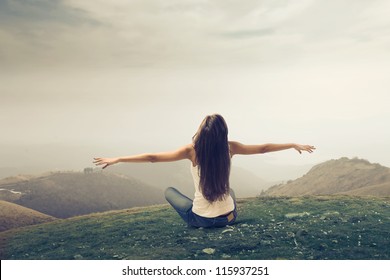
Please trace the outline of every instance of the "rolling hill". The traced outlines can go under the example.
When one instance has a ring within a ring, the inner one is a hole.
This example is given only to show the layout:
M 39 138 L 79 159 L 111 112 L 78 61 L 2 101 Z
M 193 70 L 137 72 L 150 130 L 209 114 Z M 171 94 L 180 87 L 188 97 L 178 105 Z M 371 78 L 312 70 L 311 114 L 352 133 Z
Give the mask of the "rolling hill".
M 341 158 L 337 160 L 331 160 L 315 166 L 306 174 L 302 177 L 284 184 L 274 186 L 265 191 L 264 195 L 273 196 L 291 196 L 314 195 L 332 195 L 336 194 L 370 196 L 390 196 L 390 168 L 377 164 L 373 164 L 366 160 L 357 158 L 351 159 L 345 158 Z
M 220 260 L 258 260 L 283 259 L 292 260 L 299 259 L 308 260 L 325 259 L 348 260 L 390 260 L 390 202 L 388 198 L 366 198 L 345 196 L 317 197 L 319 196 L 286 198 L 264 197 L 238 200 L 238 218 L 234 225 L 226 227 L 209 229 L 188 227 L 171 207 L 163 205 L 99 213 L 59 220 L 49 223 L 11 230 L 0 233 L 0 259 L 65 260 L 116 260 L 120 259 L 183 260 L 215 259 Z
M 44 223 L 56 220 L 56 218 L 22 206 L 12 203 L 0 200 L 0 231 L 3 231 L 15 228 Z
M 17 178 L 8 178 L 0 181 L 0 199 L 26 207 L 57 218 L 64 218 L 97 212 L 101 212 L 110 210 L 157 204 L 165 202 L 163 192 L 134 179 L 130 179 L 124 176 L 112 174 L 100 173 L 85 174 L 78 172 L 57 172 L 35 177 L 21 176 Z

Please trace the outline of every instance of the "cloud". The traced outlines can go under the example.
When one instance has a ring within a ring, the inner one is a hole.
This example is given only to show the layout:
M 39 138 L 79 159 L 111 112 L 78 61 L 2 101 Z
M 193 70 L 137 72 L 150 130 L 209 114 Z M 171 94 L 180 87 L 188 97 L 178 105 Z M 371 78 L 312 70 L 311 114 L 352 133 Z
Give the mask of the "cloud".
M 85 11 L 93 18 L 105 25 L 109 25 L 111 29 L 117 33 L 126 48 L 121 53 L 133 59 L 132 54 L 137 54 L 147 66 L 171 65 L 202 66 L 242 64 L 260 61 L 273 55 L 263 55 L 271 50 L 278 50 L 277 44 L 284 43 L 288 40 L 280 41 L 280 34 L 275 34 L 274 27 L 282 25 L 283 21 L 302 12 L 311 1 L 302 1 L 298 4 L 293 2 L 277 1 L 245 1 L 240 3 L 232 1 L 181 1 L 162 2 L 158 1 L 117 1 L 113 2 L 99 1 L 71 1 L 66 2 L 72 6 Z M 256 40 L 267 35 L 274 34 L 276 39 Z M 131 59 L 127 59 L 129 64 L 136 63 Z M 254 39 L 246 42 L 239 41 L 244 39 Z M 288 39 L 290 35 L 283 37 Z
M 84 13 L 80 10 L 67 8 L 59 1 L 40 0 L 32 2 L 26 1 L 2 1 L 0 9 L 0 62 L 3 68 L 7 69 L 14 68 L 42 68 L 65 63 L 70 60 L 76 60 L 80 58 L 75 53 L 82 52 L 82 45 L 90 41 L 84 40 L 89 34 L 87 33 L 83 34 L 82 30 L 86 31 L 85 26 L 97 24 L 92 19 L 86 18 Z
M 315 59 L 319 57 L 327 60 L 358 59 L 372 55 L 365 53 L 367 49 L 387 54 L 390 21 L 384 11 L 389 7 L 386 1 L 322 1 L 308 0 L 300 1 L 250 0 L 238 2 L 217 0 L 201 1 L 196 0 L 178 1 L 164 1 L 88 0 L 80 1 L 72 0 L 56 1 L 43 0 L 34 2 L 16 1 L 0 1 L 0 61 L 3 68 L 16 67 L 63 67 L 100 68 L 145 67 L 149 68 L 164 67 L 215 67 L 234 66 L 241 67 L 291 63 L 306 58 Z

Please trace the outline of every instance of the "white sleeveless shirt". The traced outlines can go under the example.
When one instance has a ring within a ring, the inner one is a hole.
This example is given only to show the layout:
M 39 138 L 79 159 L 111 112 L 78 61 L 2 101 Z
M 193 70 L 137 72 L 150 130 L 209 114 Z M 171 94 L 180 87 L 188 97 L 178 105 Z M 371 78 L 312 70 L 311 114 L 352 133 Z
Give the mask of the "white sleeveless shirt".
M 218 200 L 211 203 L 203 196 L 199 187 L 200 177 L 198 171 L 198 166 L 193 166 L 191 161 L 191 171 L 194 183 L 195 189 L 195 196 L 193 202 L 193 206 L 192 211 L 196 214 L 200 216 L 208 218 L 212 218 L 220 216 L 228 213 L 234 210 L 235 204 L 234 206 L 234 201 L 230 194 L 225 196 L 224 200 L 220 201 Z

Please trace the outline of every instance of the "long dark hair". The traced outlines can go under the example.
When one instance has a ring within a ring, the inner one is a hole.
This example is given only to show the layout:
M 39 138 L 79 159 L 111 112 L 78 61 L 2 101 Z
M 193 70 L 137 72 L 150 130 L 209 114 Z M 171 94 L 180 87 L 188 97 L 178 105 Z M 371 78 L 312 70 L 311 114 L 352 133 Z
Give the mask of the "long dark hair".
M 209 202 L 213 202 L 217 200 L 223 200 L 224 196 L 229 193 L 229 186 L 230 164 L 231 164 L 228 139 L 228 129 L 224 119 L 221 115 L 215 114 L 214 115 L 206 116 L 199 128 L 198 132 L 194 135 L 193 140 L 199 172 L 200 180 L 199 186 L 203 195 Z

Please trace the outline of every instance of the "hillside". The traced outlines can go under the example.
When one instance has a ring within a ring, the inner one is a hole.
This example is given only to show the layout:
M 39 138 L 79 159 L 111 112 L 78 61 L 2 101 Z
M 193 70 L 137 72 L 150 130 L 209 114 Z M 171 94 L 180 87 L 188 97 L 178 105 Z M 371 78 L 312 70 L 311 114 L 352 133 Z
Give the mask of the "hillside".
M 190 170 L 190 161 L 179 161 L 160 164 L 122 164 L 108 168 L 103 172 L 111 172 L 119 174 L 123 174 L 129 177 L 135 178 L 159 189 L 164 190 L 168 187 L 173 186 L 177 188 L 189 197 L 193 197 L 194 193 L 194 186 Z M 232 166 L 230 181 L 232 187 L 235 191 L 237 197 L 251 197 L 259 195 L 261 191 L 269 187 L 271 184 L 263 180 L 248 170 L 236 166 Z
M 55 218 L 44 214 L 34 210 L 8 202 L 0 200 L 0 231 L 3 231 L 15 228 L 44 223 L 56 220 Z
M 289 196 L 312 195 L 319 195 L 342 194 L 353 195 L 376 196 L 390 196 L 390 169 L 378 164 L 372 164 L 366 160 L 354 158 L 354 159 L 343 158 L 336 160 L 331 160 L 315 166 L 306 174 L 302 177 L 284 184 L 273 186 L 263 194 L 271 196 Z
M 374 259 L 390 260 L 390 200 L 382 198 L 360 198 L 344 196 L 333 197 L 255 198 L 238 201 L 239 218 L 233 226 L 214 229 L 202 229 L 188 228 L 179 218 L 176 212 L 166 205 L 107 212 L 72 218 L 0 233 L 0 259 L 88 259 L 92 260 L 105 259 L 250 259 Z
M 96 212 L 100 212 L 117 209 L 123 209 L 132 207 L 156 204 L 164 202 L 164 197 L 162 191 L 142 183 L 136 180 L 114 174 L 96 173 L 88 174 L 73 172 L 69 172 L 61 173 L 57 172 L 44 175 L 37 177 L 28 177 L 8 178 L 0 181 L 0 200 L 5 200 L 43 213 L 58 218 L 64 218 Z

